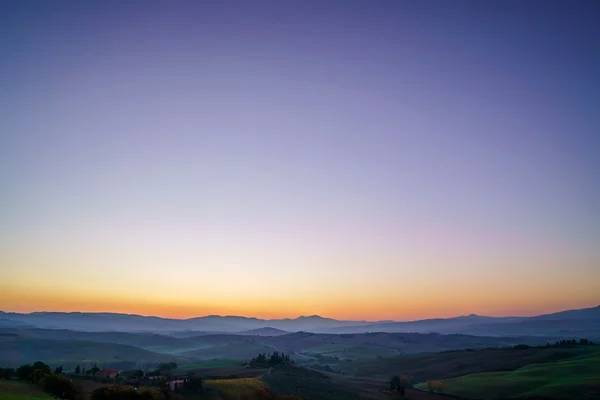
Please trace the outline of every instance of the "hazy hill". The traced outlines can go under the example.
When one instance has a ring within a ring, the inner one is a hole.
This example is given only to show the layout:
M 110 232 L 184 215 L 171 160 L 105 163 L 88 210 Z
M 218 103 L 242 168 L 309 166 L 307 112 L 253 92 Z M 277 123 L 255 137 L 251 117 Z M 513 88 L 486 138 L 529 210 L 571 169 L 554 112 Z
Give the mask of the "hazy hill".
M 263 327 L 265 328 L 261 328 L 238 332 L 238 334 L 244 335 L 248 335 L 253 336 L 251 335 L 262 336 L 279 336 L 283 335 L 290 334 L 290 332 L 270 327 Z
M 16 321 L 40 328 L 57 329 L 66 329 L 82 331 L 116 331 L 139 332 L 166 332 L 189 331 L 218 332 L 238 332 L 269 327 L 293 332 L 303 330 L 326 332 L 333 327 L 346 325 L 351 326 L 366 324 L 368 322 L 358 321 L 341 321 L 317 316 L 301 317 L 293 319 L 267 320 L 235 316 L 207 316 L 182 320 L 156 317 L 149 317 L 137 315 L 109 313 L 87 313 L 75 312 L 69 313 L 47 312 L 35 312 L 30 314 L 10 313 L 0 314 L 0 321 L 5 320 Z
M 0 329 L 0 361 L 27 361 L 33 358 L 51 360 L 47 357 L 59 357 L 69 360 L 75 357 L 95 357 L 100 360 L 112 354 L 124 361 L 151 360 L 156 359 L 158 354 L 167 357 L 184 357 L 188 359 L 249 359 L 259 353 L 282 351 L 290 354 L 298 361 L 309 361 L 320 355 L 337 357 L 342 360 L 393 356 L 411 353 L 434 352 L 467 348 L 478 348 L 504 346 L 513 346 L 517 344 L 545 344 L 545 339 L 533 337 L 504 338 L 476 336 L 404 333 L 326 334 L 317 334 L 302 332 L 273 336 L 267 336 L 232 334 L 216 334 L 182 338 L 156 334 L 119 332 L 81 332 L 66 330 L 34 329 L 13 329 Z
M 332 328 L 332 332 L 347 333 L 374 332 L 400 332 L 429 333 L 433 332 L 440 333 L 456 333 L 466 328 L 483 324 L 496 324 L 498 323 L 520 321 L 524 318 L 516 317 L 498 318 L 472 315 L 445 319 L 441 318 L 404 322 L 389 322 L 369 324 L 358 327 L 354 326 L 345 326 Z
M 262 332 L 267 328 L 290 332 L 304 331 L 318 333 L 406 332 L 423 333 L 434 332 L 448 334 L 455 333 L 486 336 L 520 336 L 581 337 L 595 338 L 600 337 L 600 306 L 592 308 L 566 311 L 533 317 L 505 317 L 501 318 L 472 315 L 443 319 L 430 319 L 406 322 L 389 322 L 341 321 L 314 315 L 292 319 L 278 319 L 268 320 L 235 316 L 207 316 L 182 320 L 134 315 L 106 313 L 70 313 L 38 312 L 29 314 L 7 313 L 0 313 L 0 327 L 18 327 L 18 323 L 40 328 L 64 329 L 93 332 L 118 331 L 133 332 L 158 332 L 180 337 L 212 333 L 246 333 L 262 335 L 251 331 Z
M 56 340 L 42 339 L 12 335 L 0 335 L 0 364 L 16 366 L 26 362 L 33 362 L 39 360 L 43 360 L 49 363 L 56 364 L 72 365 L 85 360 L 97 361 L 101 364 L 108 364 L 115 362 L 131 361 L 138 364 L 166 362 L 176 360 L 180 361 L 184 358 L 177 358 L 167 354 L 162 354 L 145 350 L 138 347 L 111 343 L 104 343 L 70 340 Z
M 434 332 L 448 334 L 461 334 L 485 336 L 532 336 L 555 337 L 571 337 L 575 338 L 586 337 L 594 339 L 600 337 L 600 306 L 597 307 L 577 310 L 571 310 L 532 317 L 508 317 L 498 318 L 473 315 L 446 319 L 432 319 L 409 322 L 390 322 L 365 325 L 358 327 L 345 327 L 333 328 L 332 331 L 349 333 L 372 332 L 408 332 L 425 333 Z

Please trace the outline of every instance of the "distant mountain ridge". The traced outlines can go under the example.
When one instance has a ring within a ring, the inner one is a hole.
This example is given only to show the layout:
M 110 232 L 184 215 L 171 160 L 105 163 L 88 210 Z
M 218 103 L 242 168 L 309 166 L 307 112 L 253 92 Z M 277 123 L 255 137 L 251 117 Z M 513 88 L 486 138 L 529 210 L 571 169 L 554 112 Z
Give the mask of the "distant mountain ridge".
M 35 312 L 27 314 L 0 312 L 0 327 L 30 327 L 50 329 L 67 329 L 91 332 L 121 331 L 126 332 L 148 332 L 173 333 L 187 331 L 191 332 L 216 333 L 247 333 L 254 330 L 265 333 L 265 329 L 272 329 L 277 336 L 277 331 L 288 332 L 304 331 L 318 333 L 406 332 L 421 333 L 465 334 L 484 336 L 521 336 L 578 337 L 600 338 L 600 306 L 590 308 L 564 311 L 531 317 L 495 317 L 479 316 L 474 314 L 452 318 L 438 318 L 404 322 L 390 321 L 373 322 L 367 321 L 347 321 L 321 317 L 317 315 L 278 319 L 262 319 L 253 317 L 212 315 L 185 319 L 177 319 L 129 314 L 108 313 L 56 312 Z

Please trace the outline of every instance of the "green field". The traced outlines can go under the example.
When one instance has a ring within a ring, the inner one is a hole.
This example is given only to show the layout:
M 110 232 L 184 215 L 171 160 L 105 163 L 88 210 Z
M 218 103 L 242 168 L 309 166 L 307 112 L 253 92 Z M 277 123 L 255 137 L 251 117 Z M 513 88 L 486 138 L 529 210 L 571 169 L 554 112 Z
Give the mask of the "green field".
M 496 399 L 514 397 L 530 397 L 541 396 L 559 399 L 600 399 L 600 352 L 597 351 L 589 354 L 565 360 L 539 364 L 532 364 L 519 368 L 515 371 L 471 374 L 452 379 L 444 380 L 444 392 L 453 395 L 467 398 L 482 399 Z M 417 388 L 426 389 L 425 384 L 419 384 Z
M 205 383 L 206 386 L 217 391 L 224 400 L 241 400 L 243 397 L 258 391 L 263 391 L 267 389 L 266 385 L 260 380 L 256 378 L 240 378 L 236 379 L 230 379 L 208 380 Z
M 329 377 L 319 372 L 305 369 L 300 367 L 294 368 L 290 366 L 280 365 L 272 369 L 270 373 L 265 374 L 262 379 L 271 389 L 280 395 L 292 394 L 297 395 L 305 399 L 342 400 L 359 400 L 359 391 L 339 382 L 334 381 Z
M 418 355 L 408 355 L 390 358 L 378 359 L 361 359 L 350 362 L 341 362 L 334 366 L 334 370 L 339 370 L 349 375 L 368 377 L 376 377 L 388 379 L 394 375 L 408 375 L 413 377 L 415 382 L 423 382 L 429 380 L 442 380 L 459 377 L 470 374 L 503 371 L 512 371 L 531 364 L 552 362 L 566 360 L 598 350 L 594 348 L 572 348 L 562 349 L 544 348 L 514 349 L 510 348 L 498 349 L 466 350 L 437 353 L 429 353 Z
M 31 384 L 13 381 L 0 380 L 0 400 L 44 400 L 51 399 L 51 396 L 45 393 L 39 388 Z
M 178 368 L 177 371 L 185 371 L 202 369 L 223 368 L 229 367 L 240 366 L 244 362 L 243 360 L 227 359 L 213 359 L 211 360 L 207 360 L 183 366 Z
M 352 360 L 362 358 L 374 358 L 380 356 L 392 357 L 398 354 L 398 350 L 381 347 L 349 344 L 323 344 L 303 350 L 303 354 L 314 356 L 318 354 L 325 356 L 337 357 L 343 360 Z

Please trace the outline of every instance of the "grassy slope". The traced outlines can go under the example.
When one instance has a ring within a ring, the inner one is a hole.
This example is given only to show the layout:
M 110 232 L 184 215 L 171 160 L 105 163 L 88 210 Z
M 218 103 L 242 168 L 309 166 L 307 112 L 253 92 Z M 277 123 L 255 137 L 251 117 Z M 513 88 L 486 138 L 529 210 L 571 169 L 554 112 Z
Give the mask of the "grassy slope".
M 347 374 L 359 376 L 389 378 L 390 376 L 403 374 L 412 376 L 416 382 L 434 379 L 448 379 L 474 373 L 505 371 L 511 371 L 530 364 L 563 360 L 583 354 L 587 354 L 590 350 L 586 348 L 564 349 L 543 349 L 533 348 L 520 350 L 512 349 L 489 349 L 473 351 L 466 350 L 432 354 L 413 355 L 386 359 L 364 360 L 359 360 L 351 362 L 342 362 L 332 367 L 336 370 L 340 370 Z
M 565 360 L 541 364 L 533 364 L 508 372 L 501 372 L 472 374 L 444 381 L 445 392 L 453 395 L 470 398 L 487 399 L 494 399 L 506 397 L 526 397 L 543 396 L 561 399 L 585 399 L 600 398 L 600 350 L 589 354 Z M 424 384 L 419 387 L 424 388 Z
M 303 354 L 311 355 L 322 354 L 320 355 L 337 357 L 341 359 L 374 358 L 378 356 L 392 356 L 397 354 L 397 351 L 387 348 L 372 346 L 337 344 L 323 344 L 303 350 Z
M 229 379 L 209 380 L 205 381 L 205 385 L 209 388 L 216 390 L 224 400 L 240 400 L 243 395 L 247 395 L 257 390 L 266 389 L 266 385 L 260 380 L 256 378 L 241 378 L 237 379 Z
M 177 371 L 186 371 L 207 369 L 220 368 L 240 366 L 244 362 L 243 360 L 227 359 L 214 359 L 212 360 L 207 360 L 200 362 L 183 366 L 178 368 Z
M 0 400 L 42 400 L 51 399 L 51 396 L 43 392 L 39 387 L 26 383 L 12 381 L 0 380 Z
M 351 400 L 359 398 L 359 391 L 348 386 L 336 382 L 329 377 L 315 371 L 307 370 L 303 368 L 292 368 L 288 366 L 279 366 L 274 368 L 271 372 L 264 375 L 262 379 L 272 390 L 281 395 L 290 394 L 294 394 L 306 399 L 319 400 L 334 400 L 338 399 Z
M 233 343 L 221 345 L 217 345 L 210 347 L 182 353 L 183 356 L 194 358 L 203 359 L 221 358 L 224 359 L 244 359 L 248 360 L 260 353 L 269 353 L 274 351 L 274 348 L 255 342 L 241 342 L 237 343 Z

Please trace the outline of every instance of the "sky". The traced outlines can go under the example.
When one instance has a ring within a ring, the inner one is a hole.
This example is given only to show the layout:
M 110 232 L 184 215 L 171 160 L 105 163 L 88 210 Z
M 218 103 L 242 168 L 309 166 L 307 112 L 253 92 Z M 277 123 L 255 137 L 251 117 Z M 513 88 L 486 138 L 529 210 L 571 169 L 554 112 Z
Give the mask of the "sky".
M 402 320 L 463 315 L 528 315 L 600 305 L 600 24 L 600 7 L 596 1 L 373 1 L 335 0 L 159 2 L 152 1 L 13 1 L 0 4 L 0 309 L 6 311 L 108 311 L 181 318 L 214 314 L 274 318 L 316 314 L 336 319 Z

